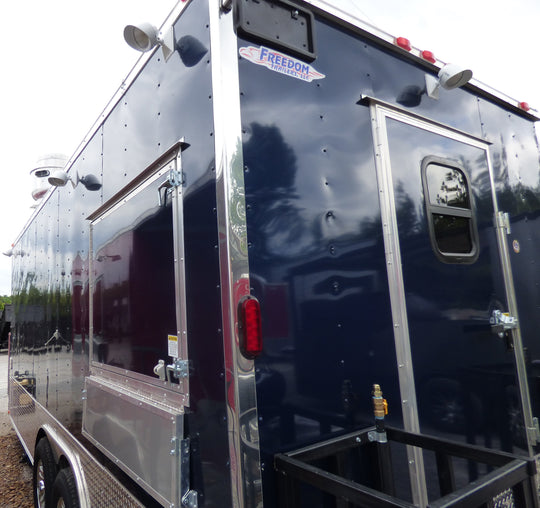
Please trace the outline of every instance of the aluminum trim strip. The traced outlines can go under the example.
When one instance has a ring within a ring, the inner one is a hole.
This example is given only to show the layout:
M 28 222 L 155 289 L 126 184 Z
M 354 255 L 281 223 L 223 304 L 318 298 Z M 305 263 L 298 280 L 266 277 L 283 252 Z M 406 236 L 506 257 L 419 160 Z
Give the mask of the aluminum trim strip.
M 181 359 L 189 361 L 188 350 L 187 319 L 186 283 L 185 262 L 184 225 L 183 202 L 183 195 L 184 195 L 182 183 L 172 188 L 172 199 L 174 259 L 175 293 L 176 306 L 175 304 L 176 315 L 177 333 L 179 348 L 178 354 Z M 189 407 L 189 376 L 183 379 L 179 383 L 182 387 L 182 391 L 186 396 L 185 404 Z M 175 171 L 181 175 L 183 174 L 182 159 L 182 151 L 180 151 L 175 160 Z
M 43 428 L 52 444 L 58 448 L 66 458 L 70 464 L 71 469 L 73 473 L 78 492 L 80 508 L 90 508 L 91 506 L 89 491 L 86 479 L 79 454 L 73 451 L 69 445 L 51 425 L 45 424 Z
M 247 249 L 247 229 L 245 213 L 242 143 L 237 40 L 234 31 L 233 13 L 220 11 L 219 1 L 211 0 L 209 4 L 210 12 L 210 34 L 212 58 L 212 84 L 214 115 L 214 131 L 216 178 L 216 193 L 218 224 L 220 276 L 221 280 L 222 327 L 224 350 L 224 358 L 231 483 L 231 505 L 236 508 L 254 508 L 262 505 L 262 490 L 254 362 L 243 357 L 238 346 L 237 320 L 236 311 L 240 299 L 249 294 L 249 269 Z
M 173 414 L 174 415 L 180 415 L 184 414 L 184 410 L 183 406 L 179 407 L 175 407 L 157 400 L 151 399 L 142 394 L 111 382 L 94 376 L 85 378 L 86 390 L 88 385 L 92 385 L 112 395 L 135 401 L 140 406 L 144 406 L 151 412 L 163 417 Z
M 420 432 L 419 420 L 409 334 L 408 319 L 406 310 L 405 293 L 401 259 L 394 193 L 386 124 L 386 114 L 388 110 L 384 109 L 379 104 L 371 103 L 370 108 L 381 213 L 388 279 L 394 334 L 403 417 L 405 430 L 416 433 Z M 408 445 L 407 449 L 412 496 L 415 504 L 424 507 L 428 504 L 427 490 L 422 450 Z
M 146 375 L 96 362 L 92 362 L 91 374 L 97 378 L 120 385 L 125 389 L 132 392 L 138 391 L 146 397 L 161 403 L 165 403 L 171 407 L 175 407 L 174 404 L 185 405 L 187 400 L 186 395 L 175 390 L 171 391 L 170 385 L 165 381 L 160 381 L 157 377 L 155 380 Z

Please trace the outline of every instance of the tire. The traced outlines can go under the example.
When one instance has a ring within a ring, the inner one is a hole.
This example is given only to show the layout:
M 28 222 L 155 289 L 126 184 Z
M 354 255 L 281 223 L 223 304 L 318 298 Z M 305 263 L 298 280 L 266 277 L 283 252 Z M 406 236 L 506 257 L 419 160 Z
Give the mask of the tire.
M 34 508 L 47 508 L 52 507 L 52 493 L 57 469 L 52 450 L 47 438 L 41 438 L 37 444 L 35 450 L 33 472 L 33 482 L 34 504 Z
M 60 469 L 53 486 L 53 508 L 80 508 L 75 479 L 70 468 Z

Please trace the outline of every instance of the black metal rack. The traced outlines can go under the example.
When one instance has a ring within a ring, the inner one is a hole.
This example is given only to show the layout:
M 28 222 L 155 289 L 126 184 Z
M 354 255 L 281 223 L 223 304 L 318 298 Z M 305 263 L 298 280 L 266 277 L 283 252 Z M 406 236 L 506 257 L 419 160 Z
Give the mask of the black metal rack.
M 308 485 L 321 493 L 322 505 L 340 508 L 349 508 L 360 506 L 364 508 L 407 507 L 415 506 L 410 502 L 399 498 L 396 492 L 395 480 L 408 474 L 399 469 L 399 476 L 394 475 L 391 445 L 395 443 L 417 447 L 434 453 L 434 462 L 440 496 L 427 505 L 432 508 L 458 507 L 462 508 L 507 506 L 538 508 L 539 502 L 535 479 L 536 463 L 533 459 L 404 431 L 393 428 L 386 428 L 387 443 L 378 442 L 375 428 L 369 428 L 332 439 L 296 451 L 275 455 L 275 464 L 278 486 L 279 506 L 285 508 L 296 508 L 314 504 L 302 498 L 304 485 Z M 461 486 L 456 483 L 454 459 L 461 459 L 486 466 L 486 474 Z M 369 482 L 363 483 L 363 476 L 351 478 L 351 459 L 369 468 Z M 361 461 L 357 460 L 360 455 L 365 455 Z

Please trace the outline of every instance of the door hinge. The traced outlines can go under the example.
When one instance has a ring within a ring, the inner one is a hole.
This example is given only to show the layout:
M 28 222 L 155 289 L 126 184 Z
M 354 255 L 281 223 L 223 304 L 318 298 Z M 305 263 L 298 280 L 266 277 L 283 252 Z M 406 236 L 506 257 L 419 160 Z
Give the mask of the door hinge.
M 190 476 L 191 454 L 191 442 L 189 438 L 185 438 L 180 442 L 181 464 L 181 471 L 182 471 L 180 488 L 181 494 L 181 506 L 185 508 L 198 508 L 198 492 L 195 490 L 190 488 Z
M 511 235 L 510 215 L 506 212 L 497 212 L 496 216 L 495 217 L 495 228 L 504 230 L 507 235 Z
M 170 184 L 170 187 L 178 187 L 183 185 L 184 183 L 184 177 L 183 172 L 177 170 L 171 169 L 169 173 L 168 180 Z
M 158 203 L 160 207 L 165 206 L 167 201 L 167 196 L 169 189 L 181 187 L 185 182 L 184 173 L 175 169 L 173 165 L 170 165 L 168 175 L 165 181 L 159 186 L 158 191 Z
M 167 372 L 168 380 L 171 382 L 169 372 L 175 379 L 179 379 L 178 380 L 187 378 L 189 376 L 190 366 L 189 360 L 183 360 L 175 357 L 173 364 L 167 366 Z

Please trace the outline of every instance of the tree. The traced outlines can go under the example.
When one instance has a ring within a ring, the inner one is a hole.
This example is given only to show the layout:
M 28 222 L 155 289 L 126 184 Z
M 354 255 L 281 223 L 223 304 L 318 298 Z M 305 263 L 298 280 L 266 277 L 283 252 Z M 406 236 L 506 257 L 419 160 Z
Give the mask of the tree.
M 0 296 L 0 312 L 2 312 L 3 311 L 6 304 L 11 304 L 11 297 L 6 295 L 2 295 L 4 296 Z

